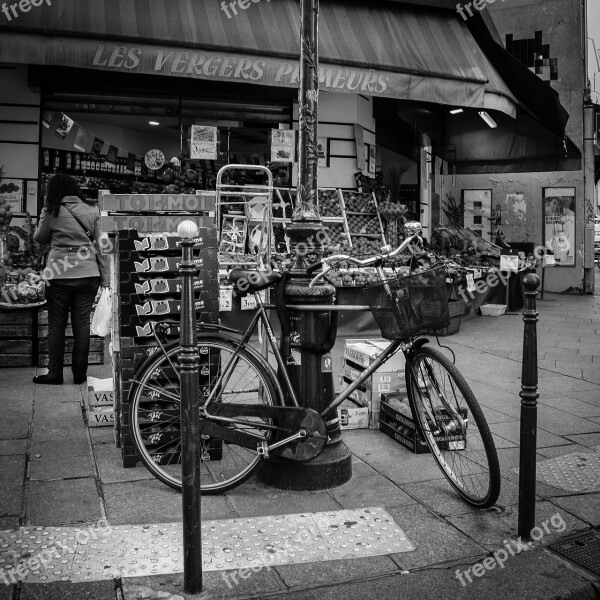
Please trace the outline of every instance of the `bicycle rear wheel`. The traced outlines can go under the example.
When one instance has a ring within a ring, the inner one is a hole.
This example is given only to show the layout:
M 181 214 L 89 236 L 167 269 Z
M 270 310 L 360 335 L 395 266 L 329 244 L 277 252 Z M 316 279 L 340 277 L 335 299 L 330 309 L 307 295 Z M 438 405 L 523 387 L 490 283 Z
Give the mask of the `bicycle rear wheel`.
M 181 491 L 181 455 L 180 401 L 181 395 L 178 358 L 179 346 L 172 346 L 165 351 L 157 353 L 144 363 L 144 369 L 138 372 L 129 395 L 129 424 L 133 443 L 143 463 L 156 478 L 173 488 Z M 236 351 L 237 345 L 230 341 L 210 334 L 198 334 L 198 345 L 200 356 L 199 394 L 202 406 L 217 385 L 216 395 L 212 402 L 272 405 L 279 401 L 271 373 L 249 352 L 242 348 Z M 226 491 L 242 483 L 258 468 L 261 459 L 255 451 L 222 440 L 216 437 L 203 435 L 201 442 L 201 490 L 203 494 L 212 494 Z M 268 442 L 271 434 L 260 427 L 260 423 L 269 422 L 258 417 L 235 417 L 246 422 L 234 426 L 256 435 Z M 234 361 L 223 378 L 223 368 L 233 356 Z
M 500 470 L 497 454 L 491 433 L 482 411 L 469 385 L 455 366 L 437 349 L 425 346 L 416 351 L 406 369 L 406 383 L 412 410 L 420 430 L 438 465 L 454 489 L 468 502 L 477 507 L 486 508 L 496 503 L 500 490 Z

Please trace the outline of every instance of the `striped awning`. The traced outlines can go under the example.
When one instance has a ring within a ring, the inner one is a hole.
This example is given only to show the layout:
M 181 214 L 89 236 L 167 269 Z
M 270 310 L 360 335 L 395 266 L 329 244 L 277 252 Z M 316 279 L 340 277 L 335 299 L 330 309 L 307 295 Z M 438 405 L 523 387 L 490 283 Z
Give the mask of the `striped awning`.
M 288 87 L 298 87 L 299 25 L 299 0 L 238 0 L 230 2 L 211 0 L 47 0 L 40 6 L 29 5 L 29 10 L 10 19 L 0 18 L 0 62 L 51 65 L 151 74 Z M 322 0 L 320 14 L 320 77 L 322 90 L 371 95 L 465 107 L 497 109 L 514 117 L 517 100 L 454 12 L 400 4 Z

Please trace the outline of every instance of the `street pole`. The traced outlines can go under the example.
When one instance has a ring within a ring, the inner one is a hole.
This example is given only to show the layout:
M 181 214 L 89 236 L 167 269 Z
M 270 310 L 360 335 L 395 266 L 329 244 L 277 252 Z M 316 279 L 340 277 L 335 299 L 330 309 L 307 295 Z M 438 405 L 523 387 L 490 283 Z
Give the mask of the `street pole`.
M 194 244 L 193 239 L 199 235 L 198 226 L 192 221 L 184 221 L 178 226 L 177 233 L 181 237 L 182 259 L 179 270 L 182 279 L 180 349 L 179 354 L 181 393 L 181 459 L 182 481 L 183 535 L 184 558 L 183 562 L 184 574 L 184 592 L 196 595 L 202 591 L 201 504 L 200 481 L 201 452 L 199 378 L 199 358 L 197 346 L 196 321 L 193 282 L 197 267 L 193 260 L 192 248 Z
M 540 281 L 537 275 L 528 272 L 523 279 L 523 285 L 525 289 L 525 306 L 523 314 L 524 327 L 522 369 L 520 432 L 519 493 L 518 528 L 518 534 L 524 538 L 529 538 L 531 530 L 535 527 L 536 457 L 537 419 L 538 380 L 537 359 L 537 337 L 536 324 L 538 320 L 538 313 L 536 309 L 536 299 L 537 291 Z
M 317 205 L 318 195 L 318 154 L 317 149 L 319 75 L 318 70 L 318 22 L 319 0 L 300 0 L 301 19 L 300 42 L 301 51 L 299 77 L 299 157 L 297 199 L 290 226 L 285 229 L 295 256 L 285 288 L 286 303 L 292 305 L 333 304 L 335 289 L 331 284 L 308 285 L 311 279 L 306 268 L 323 257 L 323 241 L 327 239 Z M 325 369 L 327 349 L 331 343 L 330 329 L 332 313 L 328 311 L 288 310 L 290 323 L 291 354 L 288 360 L 288 370 L 299 404 L 321 413 L 333 400 L 334 385 L 331 367 Z M 340 485 L 351 478 L 351 453 L 342 441 L 339 423 L 336 411 L 324 416 L 328 426 L 329 442 L 320 456 L 305 463 L 290 463 L 274 457 L 268 459 L 259 473 L 259 478 L 268 484 L 287 489 L 305 490 L 323 489 Z

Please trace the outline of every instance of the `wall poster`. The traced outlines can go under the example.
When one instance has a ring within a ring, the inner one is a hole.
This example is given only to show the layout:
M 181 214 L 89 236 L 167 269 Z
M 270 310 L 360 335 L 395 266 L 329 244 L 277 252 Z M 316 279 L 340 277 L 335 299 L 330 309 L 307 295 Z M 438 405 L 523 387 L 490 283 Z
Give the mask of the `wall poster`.
M 478 190 L 463 189 L 464 213 L 464 226 L 470 229 L 488 241 L 492 241 L 492 229 L 490 221 L 491 217 L 492 199 L 492 189 Z
M 548 250 L 554 254 L 555 263 L 558 265 L 575 266 L 576 241 L 575 236 L 575 188 L 543 188 L 544 232 L 544 242 Z
M 0 205 L 9 204 L 11 212 L 16 213 L 22 213 L 24 210 L 23 199 L 24 201 L 24 195 L 23 191 L 24 187 L 24 182 L 20 179 L 10 179 L 6 178 L 1 180 L 0 189 Z

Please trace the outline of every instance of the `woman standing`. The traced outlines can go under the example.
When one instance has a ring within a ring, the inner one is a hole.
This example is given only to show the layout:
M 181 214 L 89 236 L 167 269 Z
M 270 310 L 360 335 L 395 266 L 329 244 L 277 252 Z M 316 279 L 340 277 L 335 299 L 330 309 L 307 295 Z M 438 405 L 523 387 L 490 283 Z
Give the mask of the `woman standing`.
M 92 306 L 99 286 L 106 287 L 110 285 L 108 269 L 98 243 L 100 232 L 100 215 L 97 207 L 86 203 L 79 198 L 80 191 L 74 179 L 64 174 L 55 174 L 49 182 L 46 200 L 33 240 L 41 244 L 51 244 L 47 265 L 42 274 L 47 286 L 49 370 L 47 374 L 34 377 L 33 383 L 59 385 L 63 383 L 63 374 L 65 343 L 65 331 L 70 313 L 74 340 L 72 355 L 72 368 L 74 384 L 82 384 L 87 380 L 88 357 L 90 342 L 90 318 Z

